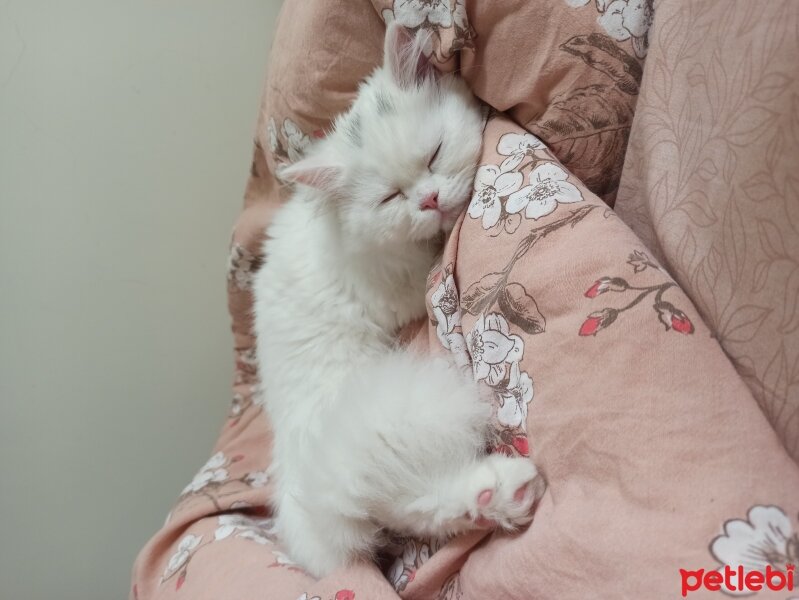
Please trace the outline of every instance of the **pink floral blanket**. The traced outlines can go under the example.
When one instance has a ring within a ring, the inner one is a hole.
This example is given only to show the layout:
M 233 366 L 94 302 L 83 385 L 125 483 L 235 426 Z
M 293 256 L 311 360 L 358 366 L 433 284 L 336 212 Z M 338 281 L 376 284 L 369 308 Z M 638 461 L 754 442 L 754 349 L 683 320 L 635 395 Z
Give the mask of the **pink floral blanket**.
M 141 552 L 134 567 L 131 599 L 209 598 L 315 600 L 542 598 L 709 598 L 746 593 L 786 600 L 799 596 L 787 586 L 799 557 L 799 307 L 799 185 L 795 172 L 799 151 L 799 81 L 794 70 L 799 53 L 799 6 L 790 0 L 732 3 L 714 0 L 566 0 L 487 2 L 468 0 L 316 0 L 285 3 L 272 53 L 244 210 L 234 231 L 228 280 L 236 357 L 233 403 L 211 457 L 182 492 L 162 528 Z M 254 372 L 250 287 L 265 226 L 285 193 L 272 176 L 278 163 L 294 160 L 352 98 L 358 81 L 379 62 L 384 21 L 433 31 L 432 54 L 443 71 L 458 71 L 492 111 L 471 202 L 428 280 L 428 321 L 410 334 L 410 343 L 421 351 L 450 354 L 467 365 L 493 398 L 493 451 L 531 456 L 549 482 L 531 527 L 520 534 L 477 533 L 443 543 L 399 538 L 379 564 L 363 563 L 315 582 L 282 554 L 269 517 L 269 423 L 253 400 Z M 769 584 L 740 576 L 738 569 L 772 574 Z

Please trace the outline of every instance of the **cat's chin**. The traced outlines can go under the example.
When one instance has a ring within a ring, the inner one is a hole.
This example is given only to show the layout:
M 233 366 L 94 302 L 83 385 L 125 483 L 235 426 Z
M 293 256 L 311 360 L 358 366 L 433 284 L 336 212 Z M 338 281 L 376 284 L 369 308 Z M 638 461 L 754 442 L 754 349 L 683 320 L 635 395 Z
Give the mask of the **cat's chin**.
M 448 234 L 452 231 L 462 211 L 461 209 L 445 212 L 442 217 L 441 222 L 440 228 L 443 233 Z
M 439 226 L 439 230 L 443 235 L 448 236 L 455 226 L 465 209 L 465 205 L 449 210 L 443 213 L 442 213 Z
M 425 228 L 429 234 L 421 236 L 427 239 L 431 239 L 437 236 L 441 236 L 446 237 L 453 229 L 462 211 L 462 207 L 451 209 L 444 211 L 437 211 L 429 216 Z
M 441 219 L 437 224 L 422 228 L 421 228 L 412 236 L 415 241 L 420 242 L 427 242 L 439 240 L 444 240 L 454 227 L 455 219 L 448 221 Z
M 439 228 L 439 229 L 427 233 L 418 233 L 410 238 L 407 242 L 417 245 L 423 244 L 427 246 L 443 246 L 451 229 L 444 230 Z

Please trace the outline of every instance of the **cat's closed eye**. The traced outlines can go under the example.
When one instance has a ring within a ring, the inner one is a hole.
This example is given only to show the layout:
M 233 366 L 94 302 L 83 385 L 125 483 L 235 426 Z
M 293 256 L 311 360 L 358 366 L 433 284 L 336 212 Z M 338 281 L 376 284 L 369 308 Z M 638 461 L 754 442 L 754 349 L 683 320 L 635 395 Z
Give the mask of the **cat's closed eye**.
M 439 144 L 435 151 L 431 157 L 428 163 L 428 169 L 432 169 L 433 165 L 437 158 L 441 149 L 443 143 L 439 143 Z
M 380 205 L 382 205 L 388 203 L 388 202 L 401 196 L 401 192 L 400 191 L 396 191 L 391 194 L 380 201 Z

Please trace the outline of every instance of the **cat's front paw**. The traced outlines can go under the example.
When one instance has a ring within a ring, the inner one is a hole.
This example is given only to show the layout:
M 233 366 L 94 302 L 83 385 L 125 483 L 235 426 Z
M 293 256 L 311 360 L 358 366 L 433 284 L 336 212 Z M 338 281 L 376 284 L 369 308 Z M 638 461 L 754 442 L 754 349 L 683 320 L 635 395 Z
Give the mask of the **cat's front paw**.
M 536 468 L 528 459 L 497 454 L 486 457 L 481 467 L 475 474 L 473 503 L 470 512 L 474 522 L 478 527 L 499 527 L 509 530 L 514 530 L 532 521 L 534 505 L 544 492 L 545 485 Z

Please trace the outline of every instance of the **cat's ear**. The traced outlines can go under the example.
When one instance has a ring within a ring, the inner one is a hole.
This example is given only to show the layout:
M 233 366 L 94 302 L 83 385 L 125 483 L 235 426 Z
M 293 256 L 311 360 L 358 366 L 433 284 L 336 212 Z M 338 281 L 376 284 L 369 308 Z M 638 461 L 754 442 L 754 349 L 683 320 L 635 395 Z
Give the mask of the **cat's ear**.
M 423 50 L 432 44 L 432 37 L 427 30 L 421 29 L 415 34 L 396 22 L 392 22 L 387 26 L 384 48 L 384 67 L 390 74 L 395 83 L 401 88 L 405 89 L 418 85 L 426 78 L 434 76 L 438 73 Z
M 326 162 L 320 157 L 309 157 L 277 169 L 277 176 L 282 180 L 288 183 L 300 183 L 320 190 L 333 191 L 338 187 L 341 168 L 337 165 Z

